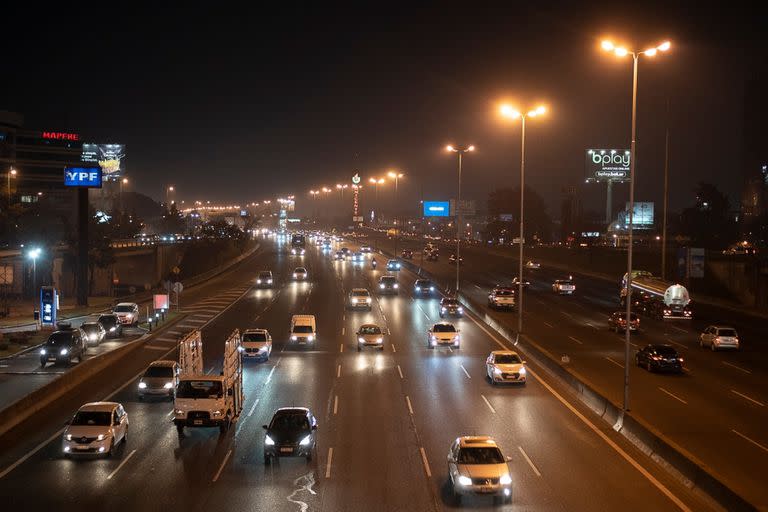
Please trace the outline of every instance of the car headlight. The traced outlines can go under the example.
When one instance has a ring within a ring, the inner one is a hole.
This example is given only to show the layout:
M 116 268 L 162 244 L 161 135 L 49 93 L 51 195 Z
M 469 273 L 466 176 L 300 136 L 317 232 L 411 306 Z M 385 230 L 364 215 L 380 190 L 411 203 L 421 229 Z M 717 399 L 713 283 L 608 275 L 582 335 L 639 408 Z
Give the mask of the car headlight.
M 222 415 L 222 411 L 220 410 L 215 410 L 211 412 L 212 417 L 213 416 L 220 416 Z
M 298 340 L 297 339 L 297 336 L 291 336 L 291 340 L 294 341 Z
M 502 373 L 501 369 L 495 367 L 493 370 L 494 373 L 498 375 L 501 375 Z
M 110 327 L 109 332 L 114 332 L 116 331 L 116 327 L 114 326 L 112 327 Z
M 268 279 L 267 282 L 267 284 L 272 284 L 272 279 Z
M 237 347 L 238 352 L 244 352 L 244 347 L 240 346 Z
M 521 367 L 519 371 L 519 374 L 522 375 L 526 375 L 526 373 L 527 373 L 525 368 L 523 367 Z
M 68 353 L 68 349 L 64 348 L 62 350 L 61 348 L 60 355 L 67 355 Z
M 393 286 L 393 288 L 397 289 L 399 286 L 396 282 Z
M 307 339 L 308 341 L 312 341 L 314 340 L 314 336 L 313 335 L 309 335 L 308 337 L 307 335 Z
M 262 280 L 261 282 L 261 279 L 257 279 L 257 284 L 261 284 Z
M 40 354 L 42 355 L 46 355 L 47 353 L 46 348 L 45 350 L 44 348 L 40 350 Z
M 416 291 L 421 291 L 421 287 L 420 286 L 416 286 L 418 287 L 415 287 Z
M 458 309 L 457 309 L 459 313 L 463 313 L 464 309 L 463 311 L 463 307 L 458 307 Z
M 383 338 L 379 337 L 381 338 L 377 338 L 376 341 L 378 343 L 383 343 Z
M 366 297 L 366 302 L 370 304 L 372 301 L 372 300 L 369 296 L 367 299 Z
M 133 318 L 133 314 L 129 314 L 131 313 L 127 314 L 126 316 L 128 319 L 132 319 Z
M 458 477 L 458 482 L 459 484 L 464 486 L 468 486 L 472 484 L 472 482 L 471 478 L 462 475 Z
M 429 289 L 430 291 L 434 291 L 434 287 L 430 287 Z
M 164 389 L 171 390 L 173 386 L 173 382 L 166 382 L 164 385 Z
M 103 434 L 99 434 L 97 437 L 97 441 L 102 441 L 104 440 L 106 436 Z
M 302 446 L 307 446 L 310 444 L 311 440 L 311 435 L 307 435 L 301 440 L 299 444 Z
M 264 440 L 265 445 L 270 446 L 276 445 L 273 439 L 268 435 L 265 435 L 265 442 Z
M 72 440 L 72 436 L 71 434 L 67 434 L 66 433 L 65 438 L 67 441 L 71 441 Z
M 441 307 L 441 312 L 446 312 L 447 310 L 447 308 L 445 307 Z
M 509 474 L 504 474 L 506 475 L 501 476 L 500 480 L 499 480 L 501 485 L 510 485 L 512 482 L 512 480 Z
M 144 389 L 148 386 L 147 385 L 146 383 L 142 381 L 143 382 L 139 382 L 138 387 L 140 389 Z
M 383 289 L 385 288 L 385 286 L 382 282 L 382 284 L 380 284 L 380 288 Z
M 175 409 L 174 411 L 175 415 L 181 415 L 183 414 L 183 410 L 179 409 Z
M 92 334 L 90 335 L 89 336 L 89 340 L 92 341 L 96 341 L 98 337 L 96 334 Z
M 296 278 L 299 276 L 297 275 L 299 274 L 295 273 L 293 275 L 294 278 Z
M 362 337 L 359 337 L 358 340 L 359 343 L 364 343 L 365 341 L 366 340 Z

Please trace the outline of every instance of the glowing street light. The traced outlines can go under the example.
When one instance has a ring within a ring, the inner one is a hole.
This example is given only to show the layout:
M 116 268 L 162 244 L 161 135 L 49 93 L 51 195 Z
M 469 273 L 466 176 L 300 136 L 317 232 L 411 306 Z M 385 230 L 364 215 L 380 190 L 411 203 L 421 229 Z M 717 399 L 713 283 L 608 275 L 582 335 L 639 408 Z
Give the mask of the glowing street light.
M 11 185 L 10 181 L 13 176 L 14 180 L 18 172 L 14 169 L 10 168 L 7 174 L 7 189 L 8 203 L 10 207 L 11 201 Z
M 457 246 L 456 253 L 456 296 L 457 300 L 460 289 L 460 232 L 461 220 L 460 216 L 461 210 L 461 185 L 462 163 L 462 158 L 463 154 L 476 150 L 473 144 L 465 147 L 458 147 L 451 145 L 446 145 L 446 151 L 457 153 L 458 157 L 458 182 L 457 189 L 456 212 L 455 211 L 456 219 Z
M 500 114 L 504 117 L 512 119 L 521 119 L 521 145 L 520 200 L 520 220 L 519 237 L 518 241 L 519 245 L 519 271 L 518 294 L 516 301 L 518 313 L 518 336 L 522 333 L 523 325 L 523 262 L 524 240 L 524 188 L 525 166 L 525 123 L 527 118 L 540 116 L 546 113 L 546 108 L 542 105 L 523 113 L 509 105 L 505 104 L 500 107 Z
M 32 282 L 33 296 L 37 288 L 36 285 L 36 262 L 37 258 L 41 255 L 42 251 L 40 248 L 32 248 L 27 254 L 29 258 L 33 261 L 33 280 Z
M 628 214 L 627 274 L 625 299 L 626 303 L 626 325 L 629 326 L 631 318 L 632 272 L 633 240 L 633 223 L 636 144 L 636 116 L 637 96 L 638 62 L 640 56 L 654 57 L 658 52 L 667 52 L 671 47 L 671 43 L 666 41 L 654 47 L 641 51 L 631 51 L 623 47 L 616 46 L 612 41 L 606 40 L 600 44 L 604 51 L 612 52 L 620 58 L 631 54 L 633 61 L 631 134 L 630 159 L 630 188 Z M 623 412 L 629 411 L 629 378 L 630 356 L 630 331 L 628 327 L 625 331 L 624 392 Z

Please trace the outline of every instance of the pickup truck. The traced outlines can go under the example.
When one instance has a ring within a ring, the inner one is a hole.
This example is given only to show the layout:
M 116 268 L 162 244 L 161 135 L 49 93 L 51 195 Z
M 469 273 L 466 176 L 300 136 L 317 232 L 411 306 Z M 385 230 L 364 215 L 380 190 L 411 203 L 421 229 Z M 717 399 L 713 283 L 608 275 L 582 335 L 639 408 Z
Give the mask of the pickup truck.
M 494 309 L 514 309 L 516 305 L 515 293 L 514 288 L 502 286 L 495 286 L 488 295 L 488 306 Z

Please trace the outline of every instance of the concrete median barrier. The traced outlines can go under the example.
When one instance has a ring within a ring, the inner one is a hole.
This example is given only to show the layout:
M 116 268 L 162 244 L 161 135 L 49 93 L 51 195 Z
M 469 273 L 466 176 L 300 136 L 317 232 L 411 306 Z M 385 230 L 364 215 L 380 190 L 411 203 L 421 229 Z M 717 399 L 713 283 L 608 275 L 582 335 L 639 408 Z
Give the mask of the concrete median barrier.
M 729 511 L 754 511 L 758 509 L 735 492 L 726 484 L 724 479 L 690 453 L 670 440 L 643 420 L 623 411 L 619 406 L 593 388 L 585 377 L 567 367 L 567 363 L 563 363 L 558 355 L 552 353 L 527 335 L 517 336 L 516 332 L 497 321 L 486 311 L 483 305 L 460 292 L 457 298 L 468 311 L 525 355 L 526 359 L 531 359 L 570 388 L 581 402 L 646 455 L 690 489 L 712 503 Z M 410 262 L 401 260 L 404 268 L 418 275 L 439 283 L 438 279 L 422 268 Z M 383 256 L 392 258 L 390 252 L 379 250 Z

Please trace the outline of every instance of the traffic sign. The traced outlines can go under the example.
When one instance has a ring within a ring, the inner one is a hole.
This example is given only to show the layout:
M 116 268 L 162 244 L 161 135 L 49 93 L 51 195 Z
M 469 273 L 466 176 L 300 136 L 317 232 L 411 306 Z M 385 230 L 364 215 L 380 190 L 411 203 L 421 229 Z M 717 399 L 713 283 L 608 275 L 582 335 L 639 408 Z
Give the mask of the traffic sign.
M 184 287 L 183 288 L 183 284 L 180 282 L 174 282 L 172 286 L 173 291 L 178 294 L 182 292 Z
M 363 216 L 353 216 L 353 222 L 363 222 L 364 218 Z
M 520 243 L 520 239 L 519 237 L 515 237 L 514 239 L 513 237 L 513 244 L 518 244 Z M 525 243 L 524 239 L 523 238 L 523 243 Z

